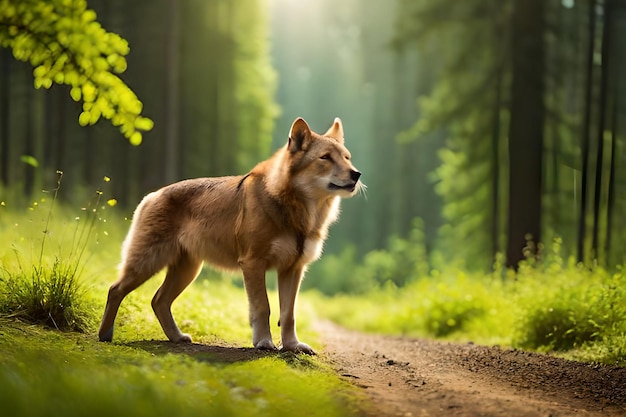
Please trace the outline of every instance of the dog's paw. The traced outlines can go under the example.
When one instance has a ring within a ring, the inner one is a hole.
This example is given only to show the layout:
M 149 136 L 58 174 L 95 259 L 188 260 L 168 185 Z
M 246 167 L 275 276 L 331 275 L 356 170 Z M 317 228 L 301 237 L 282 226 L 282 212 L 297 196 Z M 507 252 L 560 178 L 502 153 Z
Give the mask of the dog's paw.
M 283 345 L 280 350 L 284 352 L 302 353 L 310 355 L 316 355 L 316 353 L 308 344 L 300 342 L 296 343 L 298 344 L 290 345 Z
M 269 351 L 277 350 L 277 348 L 274 344 L 271 339 L 262 339 L 254 344 L 254 348 L 261 350 L 271 350 Z
M 172 342 L 177 343 L 192 343 L 192 339 L 191 335 L 185 333 L 181 333 L 175 340 L 172 340 Z
M 105 331 L 101 330 L 99 333 L 99 341 L 102 342 L 112 342 L 114 330 L 113 325 L 111 328 Z

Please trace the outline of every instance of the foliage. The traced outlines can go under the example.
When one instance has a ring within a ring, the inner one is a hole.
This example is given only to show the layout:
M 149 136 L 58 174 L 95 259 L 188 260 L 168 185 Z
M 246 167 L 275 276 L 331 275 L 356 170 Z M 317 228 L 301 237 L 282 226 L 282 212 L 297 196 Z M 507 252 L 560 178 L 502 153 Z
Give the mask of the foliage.
M 622 272 L 612 274 L 600 268 L 589 270 L 571 263 L 564 271 L 542 271 L 535 268 L 527 268 L 519 273 L 517 300 L 520 310 L 520 318 L 517 322 L 513 342 L 515 346 L 546 351 L 567 351 L 573 349 L 597 349 L 596 345 L 610 347 L 620 347 L 615 343 L 626 331 L 626 309 L 623 302 L 626 296 L 624 288 L 625 277 Z M 546 285 L 544 276 L 553 273 L 561 274 L 550 285 Z M 626 347 L 622 346 L 622 354 Z
M 626 280 L 622 267 L 614 274 L 600 268 L 588 269 L 570 259 L 563 259 L 561 242 L 556 240 L 549 248 L 538 247 L 539 258 L 530 258 L 521 265 L 517 274 L 509 270 L 503 278 L 499 261 L 495 263 L 493 275 L 471 274 L 449 267 L 441 271 L 433 270 L 430 275 L 408 280 L 401 288 L 389 281 L 384 285 L 372 285 L 368 291 L 359 295 L 313 296 L 319 312 L 347 327 L 368 331 L 473 341 L 479 343 L 491 343 L 546 352 L 560 352 L 572 358 L 610 363 L 626 363 L 626 308 L 623 301 L 626 297 Z
M 430 90 L 417 98 L 418 108 L 413 124 L 397 137 L 402 143 L 428 140 L 435 131 L 447 136 L 444 148 L 438 152 L 441 164 L 433 173 L 436 189 L 444 201 L 442 212 L 445 222 L 438 232 L 437 247 L 451 261 L 461 258 L 467 268 L 485 271 L 490 259 L 502 249 L 504 240 L 510 236 L 507 257 L 517 264 L 523 240 L 515 226 L 524 227 L 547 243 L 555 236 L 565 236 L 569 251 L 588 263 L 597 262 L 606 267 L 624 262 L 620 236 L 624 228 L 613 226 L 623 221 L 616 213 L 623 211 L 624 159 L 618 149 L 623 144 L 615 132 L 623 117 L 619 99 L 625 89 L 618 63 L 623 61 L 624 25 L 613 8 L 615 2 L 516 1 L 471 0 L 462 3 L 451 1 L 399 0 L 394 45 L 401 52 L 416 50 L 427 56 L 425 62 L 443 67 Z M 538 26 L 533 29 L 517 26 L 525 16 L 530 16 L 528 22 Z M 515 81 L 528 80 L 530 86 L 514 90 Z M 520 162 L 526 155 L 526 150 L 533 161 Z M 526 126 L 544 128 L 524 132 Z M 512 128 L 511 120 L 521 124 Z M 525 41 L 517 43 L 518 34 Z M 533 50 L 537 58 L 530 59 Z
M 332 254 L 325 255 L 318 263 L 312 265 L 302 288 L 315 288 L 328 295 L 337 293 L 356 294 L 364 293 L 378 286 L 390 283 L 397 286 L 403 286 L 412 281 L 428 275 L 429 271 L 429 264 L 425 249 L 423 221 L 417 217 L 413 222 L 408 238 L 404 239 L 398 236 L 391 236 L 388 240 L 387 247 L 383 249 L 373 250 L 365 254 L 362 259 L 357 259 L 356 248 L 351 245 L 345 247 L 338 255 Z
M 62 330 L 85 331 L 93 327 L 93 316 L 83 300 L 84 291 L 75 273 L 75 264 L 63 264 L 58 259 L 52 266 L 42 265 L 33 268 L 29 275 L 27 271 L 12 272 L 4 269 L 0 270 L 0 315 L 18 318 L 31 323 L 39 323 Z
M 84 189 L 92 189 L 104 175 L 114 177 L 111 192 L 123 210 L 132 210 L 145 194 L 174 181 L 193 177 L 243 174 L 270 154 L 274 123 L 279 108 L 274 100 L 277 77 L 270 60 L 269 20 L 266 14 L 268 1 L 236 0 L 225 2 L 220 0 L 177 2 L 155 2 L 148 0 L 90 0 L 84 9 L 85 0 L 71 0 L 72 13 L 62 19 L 87 19 L 76 23 L 70 40 L 85 63 L 88 58 L 109 65 L 107 78 L 121 76 L 141 100 L 128 105 L 131 110 L 136 107 L 154 120 L 154 127 L 143 135 L 142 147 L 132 146 L 130 142 L 110 140 L 120 133 L 111 123 L 104 123 L 85 129 L 75 122 L 77 115 L 87 109 L 91 118 L 97 113 L 67 99 L 67 89 L 75 97 L 84 100 L 91 95 L 96 109 L 108 96 L 130 97 L 117 90 L 98 91 L 97 80 L 86 80 L 95 87 L 77 90 L 55 83 L 64 71 L 53 76 L 57 68 L 53 62 L 50 76 L 42 74 L 53 81 L 49 91 L 31 89 L 33 66 L 14 60 L 8 48 L 0 51 L 0 168 L 0 185 L 28 196 L 42 188 L 50 181 L 50 173 L 59 168 L 67 172 L 62 199 L 67 202 Z M 115 65 L 109 64 L 106 47 L 118 56 Z M 102 31 L 106 28 L 106 42 L 96 38 Z M 127 69 L 120 75 L 114 66 L 122 64 Z M 49 5 L 64 4 L 61 0 L 48 0 Z M 95 32 L 84 35 L 78 32 L 82 28 Z M 96 42 L 88 51 L 89 56 L 84 56 L 83 49 Z M 92 64 L 93 77 L 97 77 L 96 64 Z M 26 163 L 37 160 L 38 168 Z M 138 124 L 147 123 L 140 114 Z M 286 139 L 287 131 L 281 131 L 281 139 Z M 32 5 L 34 0 L 16 3 Z M 96 12 L 98 20 L 89 22 Z M 56 28 L 42 25 L 40 30 Z M 89 120 L 83 112 L 82 121 Z M 64 75 L 64 83 L 71 79 Z
M 429 277 L 423 277 L 400 288 L 390 283 L 361 295 L 340 295 L 327 298 L 316 296 L 318 310 L 331 319 L 347 327 L 368 331 L 415 336 L 444 337 L 457 340 L 466 338 L 485 343 L 502 343 L 510 332 L 512 320 L 511 312 L 506 311 L 506 304 L 502 296 L 504 290 L 502 284 L 498 279 L 477 276 L 469 276 L 463 272 L 450 269 L 444 273 L 435 272 Z
M 421 1 L 400 1 L 394 44 L 400 50 L 417 48 L 442 67 L 437 79 L 430 91 L 417 99 L 420 115 L 411 127 L 397 136 L 401 142 L 422 141 L 434 132 L 440 131 L 445 137 L 445 146 L 437 152 L 440 165 L 431 173 L 437 194 L 443 199 L 442 215 L 445 222 L 438 231 L 437 250 L 445 255 L 447 262 L 462 262 L 467 268 L 485 271 L 495 253 L 500 250 L 502 235 L 501 212 L 504 199 L 499 183 L 506 160 L 502 152 L 506 138 L 506 88 L 508 81 L 508 22 L 510 1 L 493 1 L 473 0 L 462 3 Z M 446 44 L 444 50 L 435 46 Z
M 87 7 L 86 0 L 1 0 L 0 5 L 0 45 L 12 49 L 14 58 L 30 63 L 34 68 L 34 83 L 36 88 L 50 88 L 53 82 L 71 87 L 70 95 L 74 101 L 83 101 L 83 110 L 78 119 L 80 126 L 93 125 L 102 117 L 110 120 L 135 145 L 141 144 L 142 132 L 152 129 L 153 122 L 141 115 L 143 106 L 131 89 L 116 75 L 124 72 L 128 66 L 125 57 L 129 52 L 128 42 L 116 34 L 107 32 L 96 19 L 96 13 Z

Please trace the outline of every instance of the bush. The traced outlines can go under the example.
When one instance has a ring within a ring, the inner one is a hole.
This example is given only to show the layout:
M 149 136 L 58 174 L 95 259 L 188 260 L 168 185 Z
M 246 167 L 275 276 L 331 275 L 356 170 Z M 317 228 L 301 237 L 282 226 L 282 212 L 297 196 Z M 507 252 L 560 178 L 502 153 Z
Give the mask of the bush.
M 321 260 L 312 265 L 306 279 L 303 284 L 303 289 L 309 289 L 314 288 L 327 295 L 342 294 L 363 294 L 391 283 L 396 286 L 401 287 L 421 278 L 427 278 L 429 271 L 429 267 L 424 240 L 423 223 L 421 219 L 417 218 L 413 221 L 409 235 L 407 239 L 396 236 L 389 237 L 386 249 L 373 250 L 365 254 L 362 260 L 358 259 L 355 246 L 350 245 L 346 247 L 338 254 L 328 254 L 323 256 Z
M 484 303 L 485 299 L 475 292 L 465 292 L 463 287 L 457 285 L 458 283 L 450 285 L 437 285 L 437 291 L 432 293 L 427 296 L 422 319 L 424 323 L 424 327 L 427 333 L 435 337 L 444 337 L 460 331 L 466 330 L 467 325 L 473 320 L 478 319 L 485 315 L 488 305 Z
M 588 270 L 580 266 L 571 265 L 560 271 L 558 275 L 548 275 L 544 273 L 528 271 L 521 272 L 517 285 L 520 315 L 516 327 L 513 345 L 523 348 L 547 351 L 565 351 L 577 348 L 587 348 L 598 342 L 609 341 L 616 337 L 623 336 L 626 329 L 626 307 L 623 302 L 626 298 L 625 280 L 621 271 L 613 275 L 601 269 Z

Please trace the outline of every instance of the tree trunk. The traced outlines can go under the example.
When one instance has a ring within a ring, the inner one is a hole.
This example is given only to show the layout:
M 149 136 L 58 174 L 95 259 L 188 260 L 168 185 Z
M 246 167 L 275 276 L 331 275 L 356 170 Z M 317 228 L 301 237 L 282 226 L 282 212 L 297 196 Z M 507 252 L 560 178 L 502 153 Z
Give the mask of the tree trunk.
M 165 117 L 165 140 L 166 144 L 165 163 L 165 183 L 171 183 L 179 179 L 180 172 L 179 167 L 180 148 L 179 133 L 179 126 L 180 122 L 179 117 L 180 83 L 179 71 L 180 51 L 180 12 L 178 0 L 168 0 L 169 15 L 167 19 L 168 28 L 166 32 L 166 46 L 165 56 L 166 60 Z
M 9 182 L 9 147 L 10 123 L 9 110 L 11 63 L 13 58 L 9 50 L 3 50 L 0 54 L 1 60 L 0 93 L 0 185 L 8 186 Z
M 517 268 L 519 262 L 524 259 L 524 249 L 529 239 L 539 243 L 541 236 L 542 168 L 543 133 L 545 114 L 544 94 L 545 56 L 544 34 L 545 30 L 545 0 L 515 0 L 512 15 L 512 61 L 511 118 L 509 134 L 509 196 L 508 219 L 507 266 Z
M 23 155 L 34 157 L 35 127 L 36 119 L 35 121 L 34 96 L 35 91 L 31 89 L 26 91 L 27 108 L 26 115 L 24 119 L 26 123 L 25 134 L 23 146 Z M 34 189 L 35 175 L 35 167 L 25 162 L 23 165 L 24 172 L 23 195 L 27 198 L 31 197 Z
M 586 219 L 587 215 L 588 185 L 588 161 L 590 146 L 591 124 L 592 95 L 593 91 L 593 70 L 595 27 L 595 14 L 596 0 L 592 0 L 589 6 L 588 37 L 588 44 L 586 68 L 585 105 L 585 112 L 582 130 L 581 149 L 581 177 L 580 211 L 578 225 L 577 256 L 578 262 L 585 262 L 585 242 L 587 235 Z
M 613 230 L 615 207 L 616 203 L 615 194 L 616 162 L 616 158 L 617 128 L 618 100 L 616 95 L 613 100 L 611 119 L 611 144 L 610 153 L 611 151 L 608 184 L 607 209 L 607 230 L 605 244 L 606 256 L 607 262 L 611 259 L 610 255 L 611 253 Z M 617 87 L 615 91 L 619 91 Z
M 618 122 L 618 108 L 620 85 L 620 73 L 621 63 L 617 52 L 615 55 L 615 62 L 613 65 L 613 77 L 614 83 L 612 93 L 610 128 L 611 133 L 610 138 L 610 153 L 609 172 L 607 198 L 607 230 L 605 244 L 607 261 L 613 264 L 612 251 L 612 243 L 614 220 L 616 201 L 616 174 L 617 154 Z M 610 54 L 619 49 L 613 44 Z M 610 2 L 611 10 L 613 12 L 613 3 L 611 0 L 607 5 L 607 10 Z M 615 37 L 616 44 L 620 38 Z
M 500 163 L 500 139 L 501 119 L 500 115 L 502 102 L 502 86 L 503 70 L 500 68 L 497 72 L 497 77 L 495 89 L 495 96 L 493 112 L 492 150 L 492 214 L 491 225 L 492 255 L 496 255 L 501 251 L 500 242 L 500 222 L 501 218 L 500 213 L 500 172 L 501 168 Z
M 606 0 L 603 15 L 603 25 L 601 45 L 601 66 L 600 85 L 599 108 L 597 130 L 597 147 L 595 173 L 593 220 L 592 251 L 595 255 L 595 259 L 603 265 L 606 253 L 604 245 L 600 242 L 601 216 L 600 216 L 602 209 L 601 205 L 603 193 L 603 174 L 605 166 L 604 161 L 604 134 L 606 126 L 606 115 L 608 91 L 607 91 L 609 79 L 611 30 L 610 26 L 611 0 Z
M 46 142 L 44 148 L 44 163 L 47 168 L 51 168 L 53 172 L 64 169 L 64 154 L 66 151 L 66 137 L 67 133 L 66 118 L 66 113 L 65 109 L 67 98 L 61 86 L 54 86 L 46 93 L 46 105 L 45 128 L 48 133 Z

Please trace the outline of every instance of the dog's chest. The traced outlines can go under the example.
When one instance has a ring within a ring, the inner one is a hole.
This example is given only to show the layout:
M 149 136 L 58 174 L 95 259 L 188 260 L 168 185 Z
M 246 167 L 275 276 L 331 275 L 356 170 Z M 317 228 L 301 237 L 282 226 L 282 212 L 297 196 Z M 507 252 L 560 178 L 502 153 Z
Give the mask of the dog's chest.
M 270 245 L 270 253 L 276 267 L 285 267 L 296 263 L 307 264 L 319 258 L 322 252 L 324 240 L 320 237 L 313 237 L 305 238 L 299 242 L 297 237 L 293 235 L 284 235 L 274 239 Z
M 324 242 L 322 238 L 318 237 L 319 238 L 308 238 L 304 240 L 302 252 L 302 258 L 305 263 L 309 263 L 318 259 L 321 255 L 323 247 Z
M 301 229 L 297 228 L 274 238 L 270 244 L 270 252 L 276 267 L 287 267 L 296 264 L 305 265 L 316 260 L 321 256 L 325 239 L 326 239 L 329 225 L 336 220 L 339 209 L 339 199 L 335 198 L 324 209 L 316 212 L 316 215 L 309 217 L 309 221 L 305 223 Z M 310 208 L 309 213 L 316 211 Z

